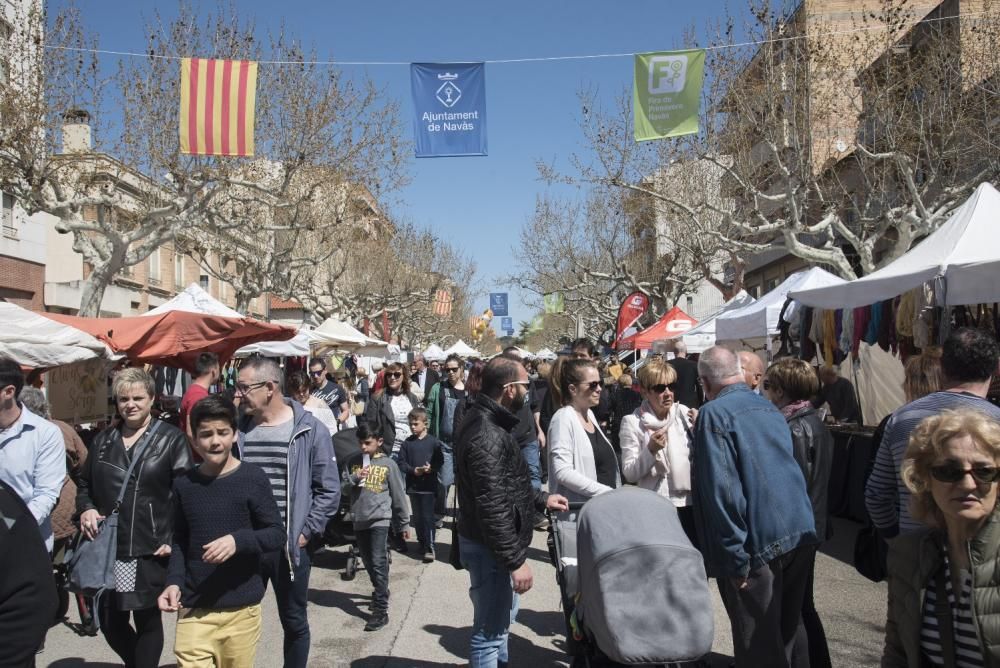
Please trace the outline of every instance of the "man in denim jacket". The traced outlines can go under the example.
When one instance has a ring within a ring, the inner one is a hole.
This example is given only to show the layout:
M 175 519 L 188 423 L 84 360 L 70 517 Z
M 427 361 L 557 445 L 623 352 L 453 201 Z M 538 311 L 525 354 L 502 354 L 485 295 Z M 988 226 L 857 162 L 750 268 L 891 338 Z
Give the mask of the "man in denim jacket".
M 752 392 L 745 382 L 737 355 L 717 345 L 702 354 L 698 368 L 708 402 L 696 417 L 693 457 L 693 503 L 708 575 L 716 578 L 731 622 L 736 666 L 808 666 L 807 648 L 794 646 L 808 579 L 808 557 L 817 544 L 813 515 L 802 471 L 793 456 L 790 432 L 782 415 L 767 399 Z

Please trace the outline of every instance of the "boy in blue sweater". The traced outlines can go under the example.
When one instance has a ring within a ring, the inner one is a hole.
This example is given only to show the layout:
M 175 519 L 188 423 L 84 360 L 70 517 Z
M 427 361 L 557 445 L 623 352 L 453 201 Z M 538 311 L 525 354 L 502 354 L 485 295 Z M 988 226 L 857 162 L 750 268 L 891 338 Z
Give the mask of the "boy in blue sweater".
M 434 512 L 435 502 L 438 491 L 438 474 L 443 464 L 443 452 L 441 442 L 429 434 L 427 412 L 423 407 L 416 407 L 407 415 L 412 434 L 402 444 L 398 454 L 398 462 L 400 470 L 406 477 L 406 490 L 410 499 L 413 516 L 413 524 L 425 564 L 435 561 L 435 519 Z
M 265 589 L 261 573 L 261 556 L 281 548 L 285 542 L 284 526 L 266 474 L 255 465 L 241 462 L 231 454 L 237 438 L 237 417 L 235 405 L 222 395 L 211 395 L 197 402 L 189 415 L 195 450 L 203 462 L 173 483 L 174 533 L 165 589 L 157 601 L 161 612 L 179 612 L 175 640 L 175 656 L 179 668 L 209 665 L 252 668 L 261 631 L 261 602 Z

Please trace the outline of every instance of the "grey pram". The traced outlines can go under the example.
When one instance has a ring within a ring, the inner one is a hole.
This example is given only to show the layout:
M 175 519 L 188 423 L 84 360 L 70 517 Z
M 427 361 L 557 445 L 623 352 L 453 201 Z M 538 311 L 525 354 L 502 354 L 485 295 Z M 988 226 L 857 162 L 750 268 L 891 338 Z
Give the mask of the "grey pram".
M 710 652 L 714 633 L 712 603 L 701 554 L 693 547 L 684 532 L 672 502 L 650 491 L 634 487 L 625 487 L 588 500 L 577 514 L 577 507 L 552 517 L 552 551 L 565 608 L 570 619 L 568 645 L 575 666 L 658 665 L 695 662 Z

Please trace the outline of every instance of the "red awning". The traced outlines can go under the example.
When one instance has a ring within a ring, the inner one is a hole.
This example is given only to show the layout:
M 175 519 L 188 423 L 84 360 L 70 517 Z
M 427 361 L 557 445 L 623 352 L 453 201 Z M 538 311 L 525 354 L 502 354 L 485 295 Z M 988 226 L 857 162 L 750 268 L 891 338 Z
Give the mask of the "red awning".
M 674 307 L 669 311 L 655 324 L 621 341 L 617 347 L 621 350 L 647 350 L 652 348 L 654 342 L 664 340 L 676 338 L 696 325 L 697 321 L 686 314 L 678 307 Z
M 133 362 L 156 364 L 181 368 L 192 372 L 195 358 L 201 352 L 215 352 L 221 360 L 228 360 L 237 349 L 249 344 L 265 341 L 281 341 L 293 338 L 297 332 L 295 328 L 267 323 L 250 318 L 237 318 L 207 315 L 183 311 L 170 311 L 159 315 L 116 318 L 92 318 L 46 313 L 42 314 L 61 323 L 78 328 L 107 343 L 114 351 L 123 353 Z

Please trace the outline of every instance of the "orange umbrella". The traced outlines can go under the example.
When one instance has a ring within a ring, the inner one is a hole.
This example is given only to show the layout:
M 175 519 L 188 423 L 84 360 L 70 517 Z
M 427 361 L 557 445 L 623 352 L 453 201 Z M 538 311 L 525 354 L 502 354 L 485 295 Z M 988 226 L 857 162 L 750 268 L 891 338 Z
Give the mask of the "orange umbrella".
M 281 341 L 293 338 L 297 332 L 295 328 L 267 323 L 250 318 L 239 318 L 207 315 L 183 311 L 170 311 L 162 314 L 119 318 L 91 318 L 48 313 L 42 314 L 61 323 L 78 328 L 107 343 L 114 351 L 123 353 L 133 362 L 155 364 L 182 368 L 191 372 L 198 353 L 215 352 L 222 361 L 230 358 L 236 350 L 246 345 L 263 341 Z

